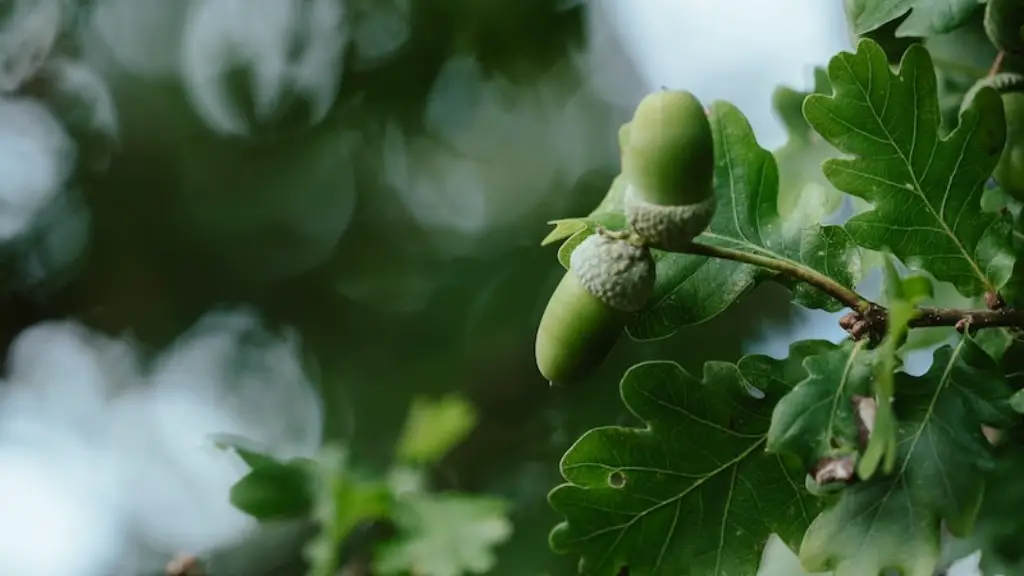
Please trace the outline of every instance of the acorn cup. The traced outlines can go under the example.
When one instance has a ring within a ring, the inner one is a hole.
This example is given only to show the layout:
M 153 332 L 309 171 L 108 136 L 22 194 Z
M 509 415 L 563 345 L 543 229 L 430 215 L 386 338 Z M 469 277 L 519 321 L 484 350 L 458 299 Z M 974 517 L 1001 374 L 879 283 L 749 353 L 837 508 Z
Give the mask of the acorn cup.
M 983 78 L 974 84 L 964 96 L 961 107 L 961 111 L 969 105 L 979 90 L 985 87 L 991 87 L 999 93 L 1003 104 L 1006 127 L 1006 139 L 999 161 L 991 175 L 1001 189 L 1020 201 L 1024 201 L 1024 75 L 1013 73 L 1001 73 L 990 77 Z
M 536 360 L 540 373 L 553 385 L 574 384 L 592 374 L 604 360 L 621 334 L 630 315 L 643 309 L 653 293 L 655 265 L 649 249 L 600 231 L 584 239 L 571 254 L 569 269 L 551 296 L 540 323 L 535 346 Z
M 665 90 L 648 95 L 639 104 L 625 134 L 620 130 L 619 139 L 622 150 L 622 172 L 630 184 L 624 199 L 627 220 L 634 231 L 651 247 L 669 251 L 681 251 L 710 224 L 717 204 L 714 192 L 714 142 L 707 114 L 701 102 L 690 92 Z

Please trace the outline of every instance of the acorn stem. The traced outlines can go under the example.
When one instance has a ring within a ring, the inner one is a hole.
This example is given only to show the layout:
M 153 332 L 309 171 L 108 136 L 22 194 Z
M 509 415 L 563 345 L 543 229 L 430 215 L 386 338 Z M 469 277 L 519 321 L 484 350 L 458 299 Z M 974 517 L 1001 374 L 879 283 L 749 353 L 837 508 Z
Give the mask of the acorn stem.
M 696 242 L 692 242 L 682 251 L 689 254 L 699 255 L 749 264 L 776 271 L 813 286 L 855 311 L 863 314 L 872 307 L 872 303 L 855 292 L 832 279 L 814 270 L 787 260 L 760 255 L 738 250 Z
M 988 77 L 990 78 L 1001 72 L 1006 54 L 1004 50 L 1000 50 L 994 60 L 988 72 Z

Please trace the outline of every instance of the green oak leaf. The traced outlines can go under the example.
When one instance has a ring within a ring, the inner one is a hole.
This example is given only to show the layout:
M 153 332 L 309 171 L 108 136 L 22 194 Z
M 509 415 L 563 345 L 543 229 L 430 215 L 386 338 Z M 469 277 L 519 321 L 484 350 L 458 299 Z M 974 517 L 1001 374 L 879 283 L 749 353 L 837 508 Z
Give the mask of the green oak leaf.
M 983 3 L 983 0 L 846 0 L 846 12 L 855 34 L 861 35 L 874 30 L 910 12 L 909 16 L 899 27 L 896 32 L 896 37 L 927 37 L 949 32 L 963 25 Z
M 708 229 L 696 241 L 786 261 L 799 267 L 816 270 L 847 286 L 855 285 L 861 276 L 861 253 L 841 226 L 820 226 L 823 205 L 810 202 L 797 214 L 782 218 L 778 210 L 779 180 L 777 164 L 772 154 L 760 146 L 748 121 L 736 107 L 727 102 L 717 101 L 710 106 L 710 120 L 715 141 L 715 183 L 718 207 Z M 652 305 L 634 318 L 627 330 L 633 338 L 644 340 L 671 336 L 679 327 L 704 321 L 720 313 L 761 282 L 778 277 L 772 270 L 731 261 L 677 253 L 656 253 L 657 277 Z M 801 282 L 792 287 L 795 301 L 805 307 L 836 311 L 844 305 Z
M 781 218 L 803 217 L 795 214 L 799 209 L 813 206 L 821 214 L 832 214 L 841 206 L 846 196 L 834 188 L 821 171 L 822 162 L 830 158 L 838 157 L 840 153 L 812 129 L 803 116 L 803 102 L 810 93 L 829 94 L 831 90 L 826 70 L 815 68 L 815 84 L 812 92 L 802 92 L 782 85 L 773 92 L 772 101 L 776 115 L 782 120 L 788 136 L 787 142 L 773 153 L 779 169 L 779 187 L 778 208 Z
M 358 526 L 366 522 L 388 518 L 393 511 L 393 499 L 387 486 L 383 481 L 363 479 L 353 474 L 348 462 L 347 450 L 335 445 L 326 445 L 317 458 L 315 491 L 311 517 L 319 526 L 320 532 L 306 544 L 303 553 L 310 565 L 308 576 L 336 576 L 341 559 L 339 553 L 341 545 Z
M 414 465 L 428 465 L 436 462 L 470 433 L 477 423 L 477 414 L 472 404 L 459 395 L 449 395 L 435 400 L 419 397 L 415 398 L 410 408 L 402 435 L 398 442 L 397 455 L 401 462 Z
M 306 516 L 313 507 L 313 487 L 315 475 L 315 461 L 303 458 L 281 461 L 246 451 L 246 460 L 253 469 L 231 487 L 229 494 L 230 501 L 234 507 L 261 521 L 296 518 Z
M 512 526 L 506 515 L 508 504 L 503 500 L 485 496 L 460 494 L 415 493 L 404 496 L 397 501 L 393 516 L 398 535 L 378 547 L 374 559 L 374 573 L 384 576 L 414 574 L 418 576 L 461 576 L 465 574 L 483 574 L 493 569 L 496 561 L 494 548 L 508 540 L 512 533 Z
M 898 421 L 893 409 L 893 399 L 895 392 L 895 374 L 902 364 L 902 358 L 898 353 L 909 331 L 909 323 L 918 313 L 916 307 L 921 301 L 934 296 L 931 282 L 927 276 L 912 274 L 902 278 L 891 255 L 886 254 L 884 261 L 885 296 L 887 311 L 886 334 L 877 349 L 878 360 L 873 381 L 875 413 L 870 435 L 857 466 L 857 474 L 863 480 L 869 480 L 880 467 L 885 474 L 890 474 L 896 463 L 898 448 Z
M 800 548 L 800 560 L 807 571 L 832 571 L 835 576 L 877 575 L 885 569 L 900 569 L 905 576 L 931 576 L 940 558 L 940 531 L 943 521 L 955 537 L 970 533 L 984 490 L 984 473 L 995 465 L 990 444 L 982 433 L 981 425 L 1006 426 L 1014 416 L 1007 403 L 1011 390 L 992 359 L 967 336 L 955 346 L 944 346 L 936 351 L 932 368 L 920 378 L 897 373 L 893 407 L 898 423 L 898 450 L 896 467 L 891 475 L 875 475 L 871 480 L 845 488 L 837 502 L 822 513 L 810 524 Z
M 1015 258 L 1010 245 L 1010 225 L 1007 218 L 982 212 L 980 205 L 983 188 L 999 158 L 1005 138 L 1005 123 L 1001 102 L 994 89 L 982 89 L 960 117 L 960 125 L 947 136 L 941 137 L 935 73 L 927 50 L 917 44 L 906 51 L 896 74 L 892 72 L 879 45 L 871 40 L 861 40 L 855 53 L 841 52 L 828 65 L 834 95 L 809 95 L 804 104 L 805 116 L 818 133 L 853 159 L 830 159 L 822 166 L 827 177 L 838 189 L 871 202 L 873 209 L 853 217 L 844 226 L 858 245 L 875 250 L 887 249 L 903 261 L 919 265 L 939 280 L 950 282 L 965 296 L 971 297 L 1002 288 L 1010 278 Z
M 868 349 L 864 341 L 847 340 L 832 350 L 807 358 L 803 364 L 809 375 L 780 400 L 774 410 L 767 435 L 766 450 L 776 454 L 789 454 L 798 457 L 805 469 L 812 469 L 822 458 L 855 453 L 860 449 L 861 440 L 855 398 L 871 396 L 876 362 L 874 353 Z
M 1024 549 L 1019 545 L 1024 538 L 1024 515 L 1009 512 L 1024 509 L 1024 483 L 1020 482 L 1024 474 L 1024 449 L 1016 443 L 1009 443 L 999 448 L 996 468 L 986 476 L 986 490 L 974 530 L 968 540 L 974 547 L 982 552 L 980 567 L 985 575 L 1010 575 L 1024 573 Z
M 997 344 L 1004 344 L 1006 347 L 1000 346 L 996 349 L 1003 353 L 998 359 L 1001 361 L 1001 366 L 1010 385 L 1015 389 L 1024 389 L 1024 342 L 1019 335 L 1015 338 L 1007 331 L 990 331 L 985 332 L 993 332 L 993 337 L 1000 335 L 1006 338 L 1010 338 L 1009 342 L 998 342 Z
M 569 257 L 574 249 L 587 237 L 596 232 L 597 228 L 605 228 L 611 230 L 623 230 L 628 227 L 624 211 L 624 196 L 627 186 L 627 180 L 620 174 L 613 181 L 608 192 L 599 205 L 586 217 L 556 220 L 548 223 L 557 226 L 543 241 L 541 245 L 547 245 L 561 240 L 565 240 L 558 252 L 558 258 L 560 263 L 565 269 L 569 269 Z
M 582 219 L 569 219 L 551 220 L 547 223 L 556 227 L 541 241 L 541 246 L 546 246 L 553 243 L 564 240 L 587 228 L 587 223 Z
M 644 362 L 629 369 L 621 383 L 621 395 L 628 409 L 647 424 L 646 428 L 611 426 L 593 429 L 581 436 L 564 456 L 560 468 L 567 483 L 553 489 L 548 502 L 566 519 L 550 533 L 553 550 L 581 554 L 581 572 L 593 576 L 615 576 L 628 564 L 630 576 L 755 576 L 768 535 L 775 533 L 793 549 L 819 508 L 819 502 L 803 489 L 804 470 L 796 459 L 768 453 L 764 451 L 773 406 L 798 382 L 805 378 L 804 359 L 835 347 L 824 340 L 795 343 L 784 361 L 756 354 L 734 363 L 708 362 L 700 381 L 671 361 Z

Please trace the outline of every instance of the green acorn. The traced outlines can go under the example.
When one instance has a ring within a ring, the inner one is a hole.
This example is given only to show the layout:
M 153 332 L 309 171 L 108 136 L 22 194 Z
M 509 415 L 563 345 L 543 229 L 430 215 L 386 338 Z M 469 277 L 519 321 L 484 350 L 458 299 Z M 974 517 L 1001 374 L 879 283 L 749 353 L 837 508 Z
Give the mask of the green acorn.
M 622 147 L 622 172 L 631 184 L 625 195 L 626 216 L 631 226 L 650 246 L 669 251 L 679 250 L 687 245 L 709 225 L 716 207 L 713 183 L 714 169 L 714 141 L 705 108 L 691 92 L 665 90 L 648 95 L 639 104 L 629 125 L 628 141 Z
M 649 249 L 599 232 L 586 238 L 571 254 L 569 269 L 551 296 L 540 323 L 535 348 L 537 365 L 541 374 L 553 384 L 570 384 L 582 380 L 600 365 L 619 337 L 630 314 L 642 309 L 652 295 L 655 276 L 655 265 Z
M 1001 73 L 980 80 L 966 93 L 962 103 L 961 110 L 967 107 L 979 90 L 988 86 L 999 92 L 1003 104 L 1006 127 L 1006 140 L 999 162 L 991 175 L 998 184 L 1000 188 L 1018 200 L 1024 201 L 1024 75 L 1013 73 Z
M 1024 54 L 1024 4 L 1024 0 L 989 0 L 986 6 L 984 16 L 984 27 L 987 35 L 993 45 L 999 50 L 1016 54 Z

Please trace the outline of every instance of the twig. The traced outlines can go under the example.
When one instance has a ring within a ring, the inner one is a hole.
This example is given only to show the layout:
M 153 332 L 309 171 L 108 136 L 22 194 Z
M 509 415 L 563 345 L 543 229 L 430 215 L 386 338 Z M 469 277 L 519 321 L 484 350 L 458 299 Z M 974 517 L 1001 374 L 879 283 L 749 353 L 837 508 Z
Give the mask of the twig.
M 975 310 L 965 309 L 920 307 L 918 310 L 920 314 L 909 322 L 910 327 L 918 328 L 923 327 L 938 327 L 951 326 L 956 327 L 958 331 L 962 331 L 969 326 L 972 330 L 996 327 L 1017 327 L 1024 328 L 1024 310 L 1014 309 L 999 309 L 995 310 L 979 309 Z
M 855 292 L 823 274 L 790 261 L 717 246 L 694 242 L 687 247 L 686 253 L 745 263 L 776 271 L 806 283 L 815 287 L 852 309 L 859 312 L 866 312 L 873 304 L 859 295 Z
M 852 312 L 840 319 L 840 325 L 856 339 L 867 337 L 876 342 L 885 336 L 889 316 L 886 308 L 862 297 L 853 290 L 814 270 L 790 261 L 707 244 L 693 242 L 685 249 L 685 253 L 745 263 L 775 271 L 813 286 L 850 308 Z M 1024 310 L 1004 308 L 998 296 L 986 297 L 993 309 L 969 309 L 918 307 L 916 316 L 908 323 L 911 328 L 940 327 L 953 327 L 960 331 L 999 327 L 1017 328 L 1024 329 Z

